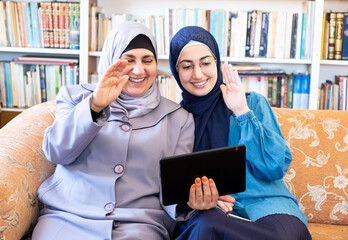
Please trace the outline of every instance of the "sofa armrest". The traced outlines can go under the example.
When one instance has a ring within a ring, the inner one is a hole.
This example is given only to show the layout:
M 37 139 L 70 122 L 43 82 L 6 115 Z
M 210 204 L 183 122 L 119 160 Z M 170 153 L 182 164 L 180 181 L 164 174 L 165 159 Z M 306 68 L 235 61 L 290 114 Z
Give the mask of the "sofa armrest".
M 53 123 L 55 110 L 55 104 L 51 102 L 47 102 L 33 107 L 24 111 L 12 120 L 0 130 L 0 227 L 0 239 L 20 239 L 33 227 L 37 220 L 39 213 L 39 203 L 36 192 L 42 182 L 53 173 L 55 166 L 46 159 L 41 149 L 43 138 L 44 130 Z

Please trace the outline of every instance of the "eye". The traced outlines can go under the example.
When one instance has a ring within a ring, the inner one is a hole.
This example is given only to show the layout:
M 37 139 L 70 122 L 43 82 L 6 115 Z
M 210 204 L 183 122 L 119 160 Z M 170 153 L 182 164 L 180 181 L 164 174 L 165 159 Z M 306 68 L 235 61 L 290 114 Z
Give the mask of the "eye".
M 154 59 L 145 59 L 142 61 L 146 64 L 150 64 L 153 63 Z
M 181 65 L 181 68 L 184 70 L 189 70 L 193 68 L 192 64 L 187 62 L 183 62 Z

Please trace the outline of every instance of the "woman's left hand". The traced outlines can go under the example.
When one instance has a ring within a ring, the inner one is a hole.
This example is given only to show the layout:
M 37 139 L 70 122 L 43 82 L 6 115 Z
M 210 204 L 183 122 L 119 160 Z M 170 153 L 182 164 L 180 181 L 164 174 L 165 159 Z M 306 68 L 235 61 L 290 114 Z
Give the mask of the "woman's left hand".
M 237 70 L 234 70 L 231 64 L 227 64 L 227 62 L 225 62 L 222 66 L 221 68 L 225 84 L 220 85 L 220 88 L 223 94 L 223 97 L 226 104 L 229 109 L 237 116 L 239 116 L 249 111 L 251 111 L 250 110 L 247 104 L 245 93 L 244 89 L 239 76 Z
M 214 181 L 204 176 L 201 181 L 201 179 L 200 178 L 196 178 L 195 183 L 191 185 L 189 196 L 189 200 L 187 203 L 190 208 L 198 210 L 208 210 L 217 206 L 218 198 L 219 197 L 217 188 Z
M 234 197 L 233 197 L 229 195 L 223 195 L 225 196 L 220 196 L 217 204 L 218 204 L 219 207 L 226 213 L 230 213 L 232 212 L 235 200 Z

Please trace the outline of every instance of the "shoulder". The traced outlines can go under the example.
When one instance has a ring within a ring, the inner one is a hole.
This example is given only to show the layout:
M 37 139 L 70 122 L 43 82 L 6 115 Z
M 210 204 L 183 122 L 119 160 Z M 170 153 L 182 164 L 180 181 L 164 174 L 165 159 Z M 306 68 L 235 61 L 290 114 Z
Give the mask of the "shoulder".
M 171 115 L 176 118 L 186 118 L 191 114 L 185 110 L 181 105 L 175 102 L 163 97 L 161 97 L 161 99 L 159 107 L 160 111 L 162 111 L 168 115 Z

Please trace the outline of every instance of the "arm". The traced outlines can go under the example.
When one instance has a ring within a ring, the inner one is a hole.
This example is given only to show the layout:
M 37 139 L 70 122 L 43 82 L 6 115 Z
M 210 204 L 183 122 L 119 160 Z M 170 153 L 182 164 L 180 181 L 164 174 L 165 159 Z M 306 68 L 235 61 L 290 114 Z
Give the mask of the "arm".
M 291 161 L 291 155 L 273 112 L 266 99 L 262 96 L 258 94 L 250 94 L 247 100 L 240 78 L 239 78 L 237 71 L 233 70 L 231 65 L 226 63 L 222 66 L 222 70 L 226 85 L 221 85 L 221 87 L 226 105 L 236 116 L 236 126 L 231 123 L 229 142 L 230 145 L 243 144 L 247 145 L 247 160 L 252 173 L 257 177 L 266 181 L 271 181 L 281 179 L 286 173 Z M 240 132 L 236 131 L 231 127 L 238 128 Z
M 128 79 L 127 75 L 122 76 L 122 72 L 127 65 L 127 61 L 118 60 L 107 69 L 103 76 L 99 81 L 93 94 L 81 91 L 81 87 L 75 86 L 69 88 L 63 87 L 56 98 L 57 106 L 56 118 L 54 124 L 46 130 L 43 143 L 43 149 L 46 156 L 51 162 L 58 164 L 72 164 L 76 159 L 93 139 L 105 123 L 110 114 L 109 104 L 113 102 L 119 95 Z M 96 121 L 92 117 L 91 109 L 97 113 L 102 112 Z

